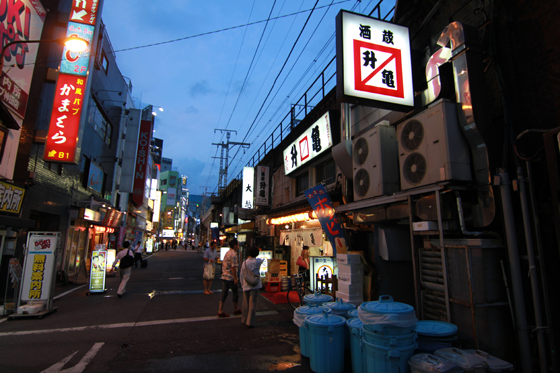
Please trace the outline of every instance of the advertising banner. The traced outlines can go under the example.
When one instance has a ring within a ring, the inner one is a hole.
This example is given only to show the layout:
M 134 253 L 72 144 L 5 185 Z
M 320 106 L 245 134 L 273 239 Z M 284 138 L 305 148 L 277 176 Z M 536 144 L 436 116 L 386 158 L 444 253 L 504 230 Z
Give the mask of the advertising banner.
M 166 206 L 175 206 L 176 198 L 176 188 L 168 188 L 167 191 L 167 195 Z
M 269 202 L 269 167 L 261 166 L 256 167 L 257 175 L 257 183 L 256 181 L 257 189 L 256 202 L 254 203 L 258 206 L 268 206 Z
M 24 261 L 24 271 L 20 293 L 20 301 L 47 300 L 52 296 L 52 291 L 54 276 L 54 270 L 56 263 L 56 254 L 60 239 L 60 233 L 56 232 L 51 233 L 35 232 L 29 232 L 27 243 L 27 252 Z
M 328 278 L 332 278 L 333 274 L 337 276 L 337 268 L 335 268 L 335 257 L 310 257 L 310 273 L 312 276 L 312 280 L 310 286 L 310 290 L 315 291 L 317 277 L 323 279 Z M 331 284 L 329 284 L 329 291 L 332 291 Z
M 96 292 L 105 292 L 105 284 L 107 265 L 108 252 L 104 250 L 96 250 L 92 252 L 90 278 L 89 291 L 93 293 Z
M 103 180 L 103 173 L 101 169 L 96 165 L 92 162 L 90 162 L 90 164 L 88 176 L 88 187 L 100 193 L 102 193 Z
M 326 188 L 322 183 L 309 189 L 305 192 L 306 197 L 318 218 L 320 222 L 324 232 L 330 241 L 333 248 L 334 254 L 336 257 L 337 252 L 346 253 L 347 249 L 347 242 L 344 231 L 341 224 L 340 218 L 334 209 Z

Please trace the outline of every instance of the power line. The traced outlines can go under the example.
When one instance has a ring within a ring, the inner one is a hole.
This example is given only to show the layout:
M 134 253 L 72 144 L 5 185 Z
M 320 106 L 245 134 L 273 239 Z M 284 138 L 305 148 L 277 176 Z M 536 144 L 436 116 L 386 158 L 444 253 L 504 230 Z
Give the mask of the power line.
M 341 4 L 353 0 L 344 0 L 336 3 L 319 7 L 313 7 L 313 9 L 309 9 L 288 14 L 271 18 L 266 20 L 262 20 L 248 23 L 246 24 L 234 26 L 222 29 L 198 34 L 170 40 L 146 45 L 115 50 L 114 53 L 133 50 L 151 47 L 167 44 L 173 43 L 194 38 L 213 34 L 228 31 L 235 29 L 254 25 L 266 22 L 270 20 L 274 20 L 284 18 L 307 12 L 313 13 L 314 10 L 323 8 L 329 6 Z

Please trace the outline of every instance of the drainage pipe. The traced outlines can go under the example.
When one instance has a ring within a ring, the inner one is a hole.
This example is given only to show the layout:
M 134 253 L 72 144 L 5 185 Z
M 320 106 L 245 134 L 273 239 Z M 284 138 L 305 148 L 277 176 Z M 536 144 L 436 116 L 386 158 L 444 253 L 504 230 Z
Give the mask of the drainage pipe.
M 462 201 L 459 191 L 455 191 L 456 196 L 459 219 L 459 221 L 461 230 L 464 235 L 471 235 L 478 236 L 482 234 L 483 232 L 476 232 L 469 231 L 467 230 L 464 215 L 464 213 Z
M 539 353 L 539 360 L 541 373 L 546 373 L 547 369 L 546 348 L 542 313 L 540 295 L 539 283 L 537 275 L 537 270 L 533 242 L 533 238 L 531 226 L 531 221 L 529 213 L 529 207 L 527 198 L 526 183 L 522 168 L 518 166 L 517 173 L 519 183 L 523 222 L 524 226 L 529 266 L 529 276 L 531 283 L 532 294 L 536 325 L 537 338 Z
M 529 336 L 527 321 L 520 262 L 516 233 L 512 203 L 511 183 L 507 171 L 503 169 L 498 170 L 500 178 L 500 191 L 502 202 L 503 216 L 506 233 L 508 256 L 509 261 L 513 294 L 514 308 L 516 319 L 517 334 L 519 347 L 518 351 L 520 358 L 521 368 L 521 372 L 527 373 L 531 373 L 531 360 Z

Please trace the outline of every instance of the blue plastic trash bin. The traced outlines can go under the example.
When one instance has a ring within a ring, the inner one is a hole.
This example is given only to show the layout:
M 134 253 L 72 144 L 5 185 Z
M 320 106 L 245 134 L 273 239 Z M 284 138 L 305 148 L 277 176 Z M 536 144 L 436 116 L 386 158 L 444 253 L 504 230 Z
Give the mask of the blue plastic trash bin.
M 348 311 L 347 316 L 348 319 L 353 318 L 358 318 L 358 309 L 356 308 Z
M 307 316 L 305 320 L 305 324 L 308 330 L 310 341 L 310 362 L 311 370 L 317 373 L 340 373 L 344 371 L 344 349 L 343 338 L 346 327 L 346 319 L 341 316 L 330 314 L 326 313 Z
M 324 312 L 330 313 L 333 311 L 330 309 L 325 307 L 307 306 L 302 306 L 297 308 L 294 312 L 294 317 L 293 321 L 299 328 L 300 345 L 301 355 L 305 357 L 309 357 L 309 338 L 306 326 L 305 325 L 305 317 L 315 314 L 321 314 Z
M 348 318 L 348 311 L 356 309 L 356 306 L 350 303 L 344 302 L 341 298 L 337 298 L 336 301 L 326 303 L 322 306 L 332 309 L 332 313 L 343 317 Z M 349 330 L 345 328 L 344 337 L 344 345 L 345 349 L 350 349 L 350 337 Z
M 413 355 L 417 345 L 416 343 L 407 347 L 386 347 L 373 344 L 362 339 L 362 341 L 364 348 L 364 353 L 366 357 L 366 361 L 367 373 L 391 372 L 410 373 L 410 367 L 408 363 L 409 358 Z
M 418 350 L 422 352 L 431 353 L 439 349 L 452 347 L 452 344 L 457 338 L 456 334 L 458 330 L 457 326 L 451 323 L 441 321 L 427 320 L 417 321 L 416 329 L 418 336 Z
M 352 373 L 362 373 L 365 371 L 364 362 L 365 358 L 363 353 L 362 338 L 362 331 L 363 323 L 357 318 L 351 318 L 347 320 L 346 324 L 349 330 L 350 336 L 350 347 L 351 353 Z
M 413 332 L 416 327 L 417 318 L 413 307 L 407 304 L 395 302 L 391 296 L 385 295 L 381 295 L 378 301 L 374 301 L 362 303 L 358 309 L 359 318 L 364 324 L 364 329 L 368 331 L 390 336 L 397 335 L 407 335 Z
M 309 294 L 304 296 L 304 303 L 309 306 L 321 306 L 333 300 L 332 296 L 325 294 L 323 294 L 319 291 L 317 291 L 313 294 Z
M 369 331 L 365 328 L 362 333 L 362 338 L 370 343 L 381 346 L 388 347 L 407 347 L 413 345 L 417 339 L 417 335 L 416 331 L 412 331 L 411 333 L 407 334 L 388 335 Z

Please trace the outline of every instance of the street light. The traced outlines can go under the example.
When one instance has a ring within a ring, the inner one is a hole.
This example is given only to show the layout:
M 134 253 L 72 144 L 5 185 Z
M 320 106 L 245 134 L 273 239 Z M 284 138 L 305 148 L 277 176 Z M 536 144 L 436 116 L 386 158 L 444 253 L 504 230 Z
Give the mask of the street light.
M 160 108 L 158 109 L 162 112 L 164 111 L 162 107 L 158 106 L 153 106 L 153 108 L 157 108 L 155 107 Z M 152 111 L 152 115 L 157 116 L 157 113 L 154 111 Z
M 4 55 L 7 49 L 13 45 L 18 44 L 40 43 L 53 42 L 57 43 L 61 45 L 65 45 L 70 51 L 75 52 L 81 52 L 85 50 L 88 46 L 88 41 L 73 35 L 68 37 L 51 40 L 21 40 L 15 41 L 8 43 L 2 48 L 2 52 L 0 58 L 0 72 L 3 71 L 4 63 Z

